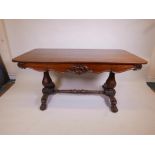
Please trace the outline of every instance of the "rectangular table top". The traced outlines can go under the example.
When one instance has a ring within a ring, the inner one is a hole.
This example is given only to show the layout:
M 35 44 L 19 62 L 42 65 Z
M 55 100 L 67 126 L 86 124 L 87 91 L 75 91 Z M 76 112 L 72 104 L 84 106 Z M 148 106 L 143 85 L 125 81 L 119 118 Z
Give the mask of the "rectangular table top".
M 34 49 L 13 59 L 12 61 L 15 62 L 25 62 L 44 63 L 94 63 L 113 64 L 145 64 L 148 62 L 147 61 L 139 57 L 124 50 L 118 49 Z

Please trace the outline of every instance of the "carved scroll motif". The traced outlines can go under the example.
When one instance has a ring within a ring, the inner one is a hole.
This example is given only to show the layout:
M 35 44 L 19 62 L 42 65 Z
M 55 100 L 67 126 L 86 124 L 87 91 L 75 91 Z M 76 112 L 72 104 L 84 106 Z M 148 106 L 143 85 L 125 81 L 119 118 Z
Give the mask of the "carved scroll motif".
M 25 67 L 25 63 L 21 62 L 18 62 L 18 67 L 19 67 L 23 69 L 27 68 Z
M 140 70 L 142 68 L 142 64 L 136 64 L 135 66 L 134 64 L 134 69 L 132 70 Z
M 92 72 L 92 70 L 88 68 L 88 66 L 81 64 L 77 64 L 72 66 L 68 69 L 67 68 L 67 72 L 72 72 L 76 74 L 80 74 L 78 75 L 83 74 L 87 72 Z

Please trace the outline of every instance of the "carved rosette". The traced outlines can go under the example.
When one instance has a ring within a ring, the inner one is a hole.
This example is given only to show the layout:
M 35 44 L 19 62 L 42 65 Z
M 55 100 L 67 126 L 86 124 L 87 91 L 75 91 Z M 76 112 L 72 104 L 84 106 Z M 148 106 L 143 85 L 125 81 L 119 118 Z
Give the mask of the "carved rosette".
M 67 72 L 72 72 L 79 75 L 83 74 L 87 72 L 92 72 L 92 70 L 88 68 L 88 66 L 81 64 L 76 64 L 72 66 L 68 69 L 67 68 Z

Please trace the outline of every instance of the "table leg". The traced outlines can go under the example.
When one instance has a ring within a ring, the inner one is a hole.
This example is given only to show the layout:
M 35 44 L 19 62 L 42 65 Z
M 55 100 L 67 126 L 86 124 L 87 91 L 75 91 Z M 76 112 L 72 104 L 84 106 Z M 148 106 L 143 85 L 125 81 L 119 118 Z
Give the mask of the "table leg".
M 104 90 L 105 95 L 109 96 L 111 104 L 111 111 L 113 112 L 117 112 L 118 110 L 116 105 L 117 103 L 117 101 L 115 97 L 116 92 L 114 88 L 115 88 L 116 84 L 115 77 L 115 73 L 111 71 L 109 74 L 109 76 L 104 85 L 102 86 Z
M 42 90 L 43 94 L 42 98 L 41 99 L 41 103 L 42 103 L 40 107 L 40 110 L 45 110 L 47 107 L 47 101 L 48 97 L 50 94 L 54 94 L 55 90 L 55 85 L 51 79 L 48 71 L 45 71 L 44 74 L 43 78 L 42 83 L 44 87 Z

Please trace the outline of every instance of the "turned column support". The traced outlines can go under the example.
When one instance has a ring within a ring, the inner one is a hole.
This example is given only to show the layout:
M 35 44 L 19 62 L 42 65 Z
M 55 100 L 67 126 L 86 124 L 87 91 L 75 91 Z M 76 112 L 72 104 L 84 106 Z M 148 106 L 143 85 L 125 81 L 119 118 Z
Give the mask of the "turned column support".
M 118 110 L 116 105 L 117 103 L 117 101 L 115 97 L 116 92 L 114 88 L 116 87 L 115 73 L 111 71 L 109 74 L 109 76 L 105 83 L 102 87 L 103 87 L 105 95 L 106 95 L 110 98 L 111 106 L 111 111 L 113 112 L 117 112 Z
M 42 90 L 43 94 L 42 98 L 41 99 L 41 103 L 42 103 L 40 107 L 40 110 L 45 110 L 47 107 L 47 100 L 49 95 L 54 93 L 55 85 L 51 79 L 48 71 L 45 71 L 43 77 L 42 83 L 44 87 Z

